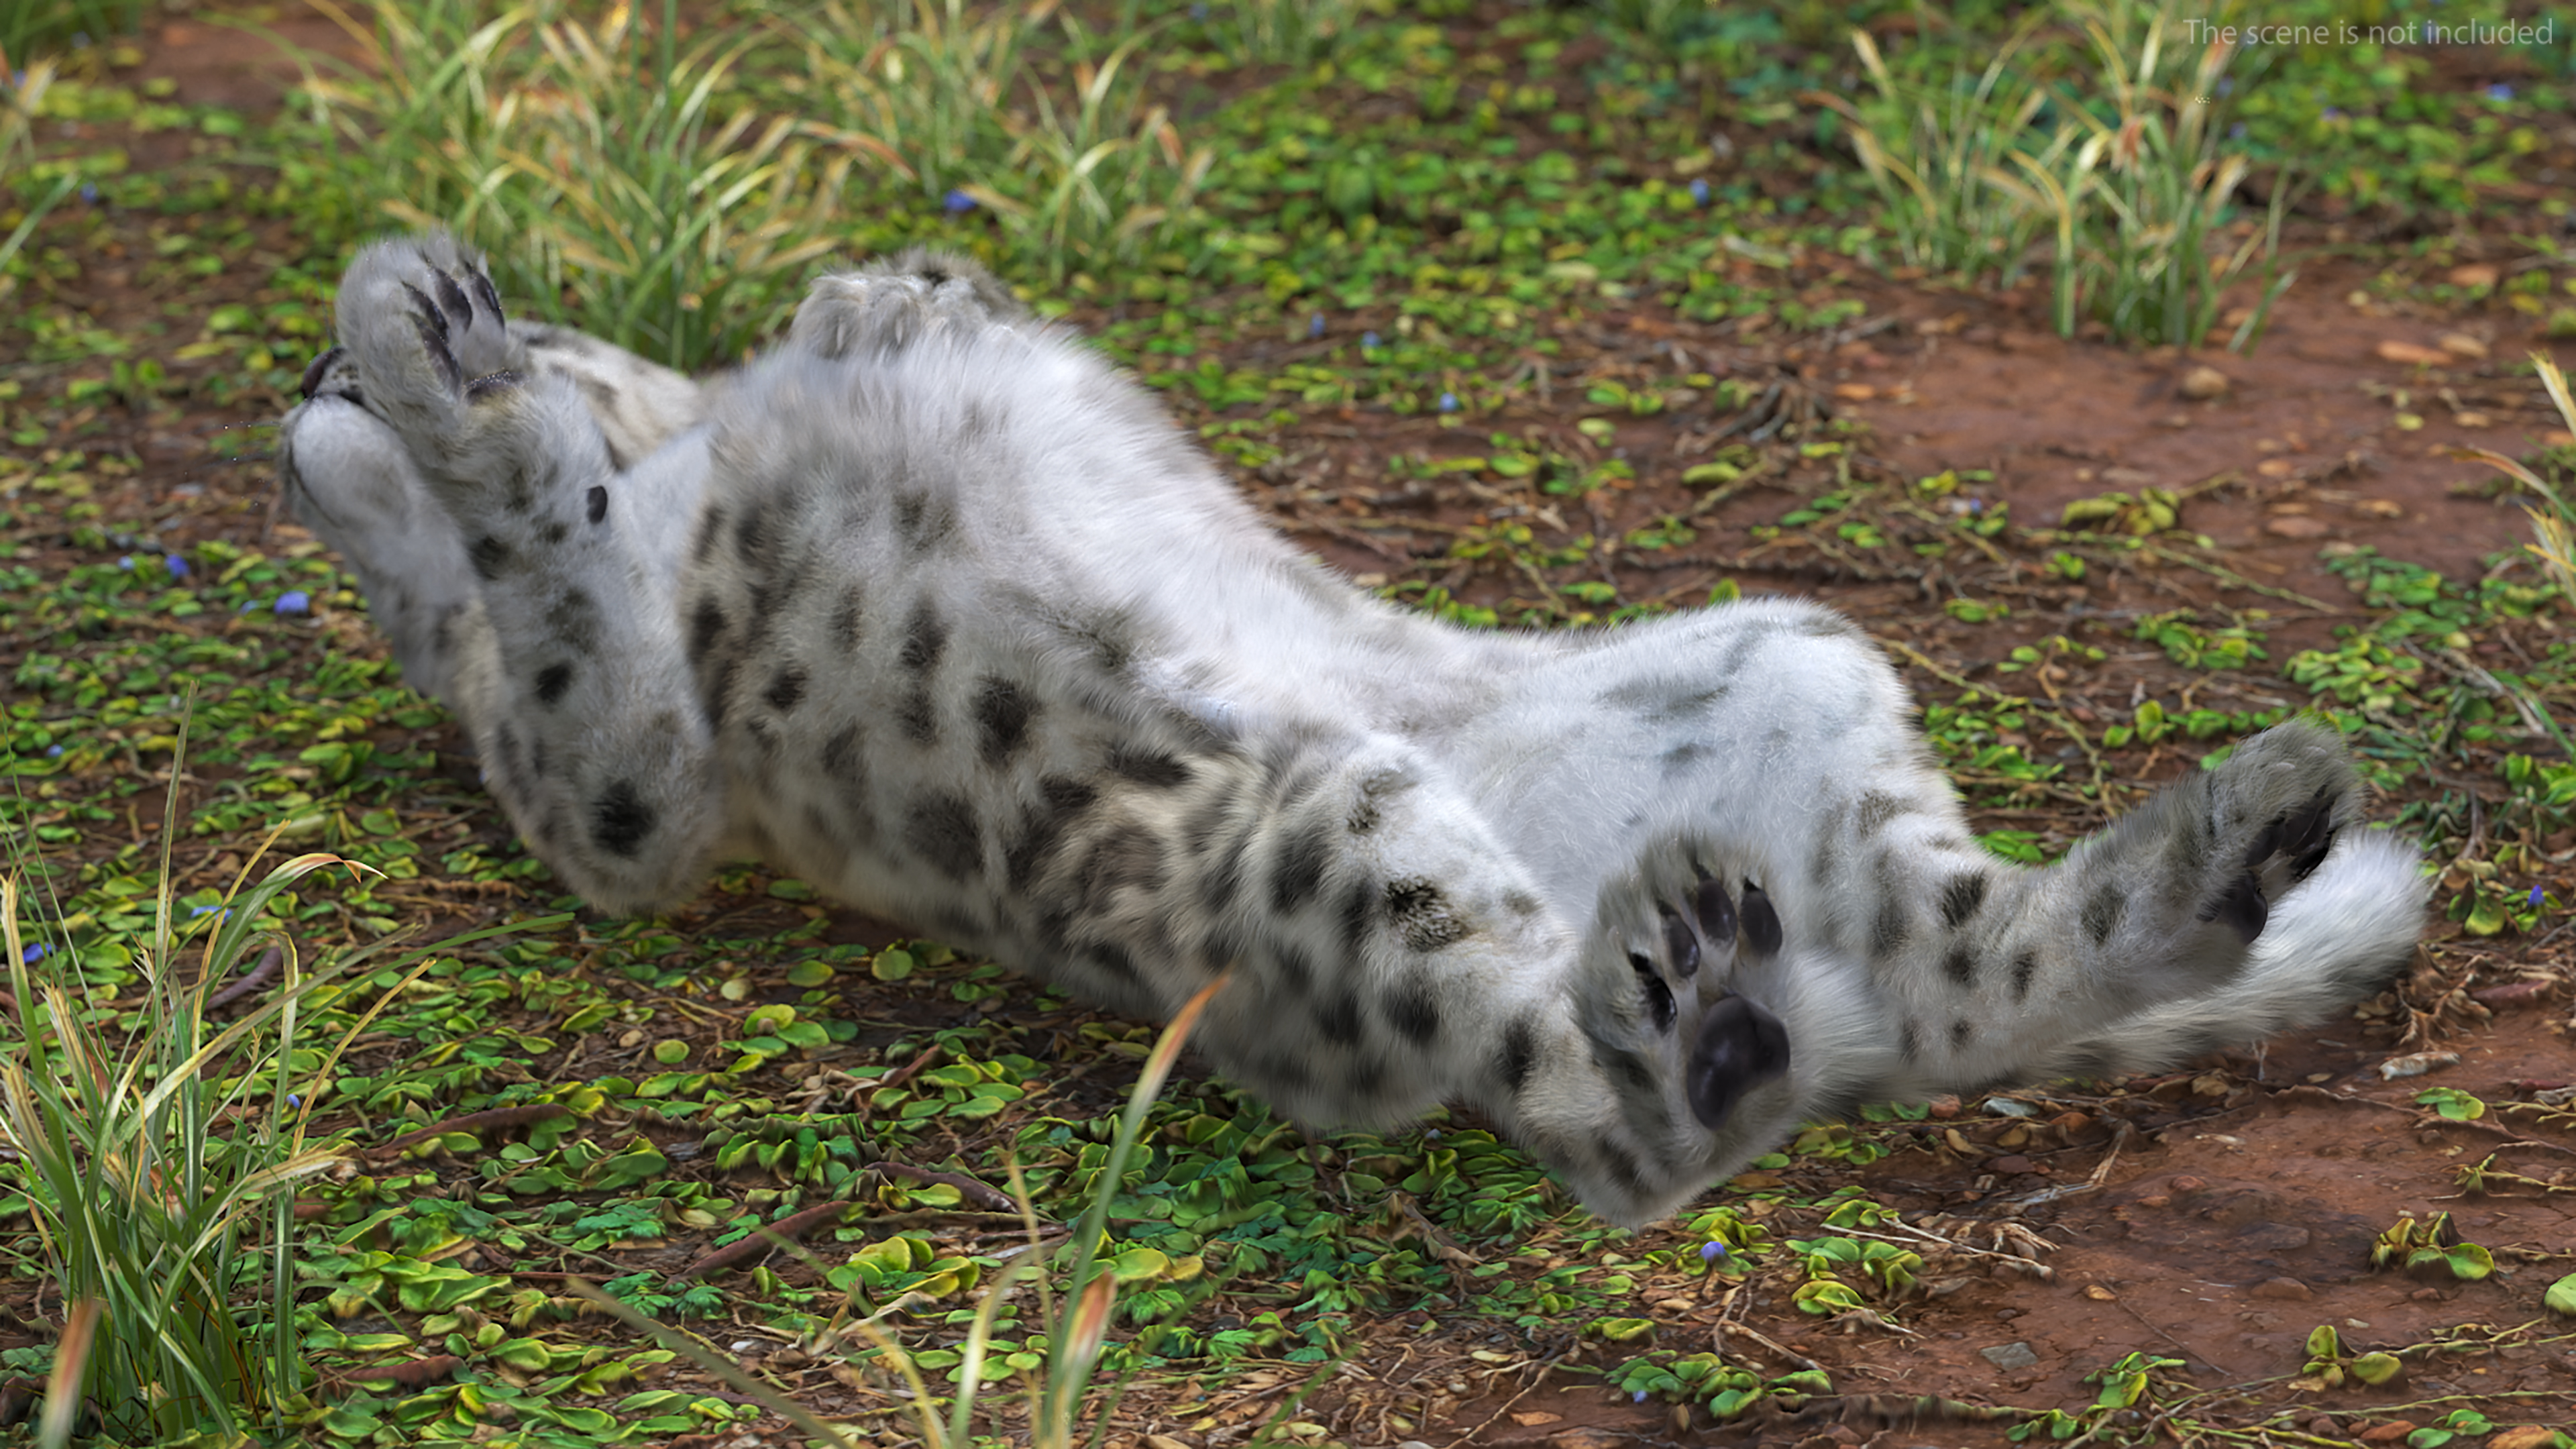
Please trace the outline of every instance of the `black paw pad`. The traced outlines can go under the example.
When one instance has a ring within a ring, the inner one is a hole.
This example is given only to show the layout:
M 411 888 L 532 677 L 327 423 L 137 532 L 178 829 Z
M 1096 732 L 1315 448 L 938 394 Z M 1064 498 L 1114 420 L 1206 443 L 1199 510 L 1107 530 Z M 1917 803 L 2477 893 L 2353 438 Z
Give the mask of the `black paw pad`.
M 1667 955 L 1673 974 L 1680 979 L 1687 980 L 1695 976 L 1702 962 L 1698 939 L 1680 917 L 1667 909 L 1661 912 Z
M 1694 908 L 1702 930 L 1712 945 L 1721 950 L 1731 947 L 1736 937 L 1738 922 L 1735 906 L 1722 882 L 1708 878 L 1700 883 L 1696 891 Z
M 1761 1084 L 1785 1075 L 1790 1065 L 1790 1043 L 1786 1029 L 1776 1016 L 1744 997 L 1730 994 L 1717 1002 L 1703 1017 L 1686 1072 L 1686 1091 L 1694 1115 L 1711 1131 L 1722 1126 L 1743 1096 Z
M 344 349 L 335 345 L 314 358 L 304 370 L 299 383 L 299 391 L 302 398 L 308 401 L 313 398 L 329 367 L 344 355 Z
M 1764 956 L 1776 955 L 1783 943 L 1783 929 L 1775 908 L 1761 888 L 1748 881 L 1744 883 L 1740 907 L 1740 924 L 1747 946 L 1756 954 Z

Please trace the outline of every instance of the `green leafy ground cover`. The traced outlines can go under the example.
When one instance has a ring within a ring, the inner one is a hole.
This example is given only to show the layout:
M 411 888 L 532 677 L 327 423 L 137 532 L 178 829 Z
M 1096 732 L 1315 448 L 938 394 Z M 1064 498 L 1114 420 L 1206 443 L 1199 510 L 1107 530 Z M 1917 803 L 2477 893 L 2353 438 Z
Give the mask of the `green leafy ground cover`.
M 1931 732 L 2001 854 L 2046 859 L 2167 768 L 2302 707 L 2331 717 L 2439 863 L 2458 947 L 2374 1008 L 2387 1038 L 2466 1018 L 2470 986 L 2559 923 L 2576 774 L 2543 721 L 2571 717 L 2566 607 L 2524 563 L 2454 578 L 2365 545 L 2326 561 L 2348 599 L 2255 582 L 2190 531 L 2182 502 L 2121 494 L 2054 520 L 2022 515 L 1974 475 L 1905 476 L 1797 362 L 1891 320 L 1874 279 L 1901 266 L 1834 113 L 1803 96 L 1854 84 L 1848 28 L 1874 26 L 1900 75 L 1937 79 L 2003 29 L 1975 6 L 1940 21 L 1892 6 L 1563 10 L 1436 1 L 1292 33 L 1286 6 L 1082 8 L 1083 29 L 1030 28 L 1028 67 L 1072 106 L 1139 25 L 1113 121 L 1144 156 L 1105 214 L 1048 184 L 1043 135 L 1006 127 L 895 161 L 847 138 L 895 96 L 880 53 L 833 58 L 780 11 L 709 8 L 666 50 L 652 21 L 575 13 L 600 55 L 555 73 L 532 50 L 489 74 L 532 87 L 702 75 L 711 161 L 768 143 L 774 118 L 830 110 L 836 133 L 777 132 L 783 166 L 715 210 L 780 226 L 739 277 L 685 252 L 676 285 L 594 245 L 520 251 L 512 301 L 705 365 L 772 331 L 825 239 L 848 254 L 924 240 L 977 252 L 1146 378 L 1292 529 L 1390 594 L 1470 624 L 1557 627 L 1838 580 L 1910 672 Z M 804 883 L 734 867 L 669 917 L 578 920 L 440 954 L 414 984 L 377 971 L 314 1003 L 321 1034 L 383 1005 L 344 1058 L 283 1067 L 346 1165 L 297 1197 L 293 1324 L 310 1378 L 290 1414 L 308 1439 L 346 1444 L 727 1442 L 760 1408 L 585 1308 L 577 1278 L 740 1359 L 826 1416 L 902 1443 L 911 1411 L 859 1325 L 891 1330 L 935 1383 L 953 1371 L 978 1291 L 1027 1237 L 1005 1194 L 1016 1164 L 1051 1252 L 1099 1177 L 1118 1102 L 1153 1037 L 985 964 L 832 915 Z M 298 881 L 254 922 L 311 956 L 577 910 L 497 817 L 443 713 L 402 686 L 335 561 L 269 513 L 263 457 L 354 241 L 417 208 L 507 234 L 572 205 L 605 149 L 507 159 L 453 90 L 386 95 L 327 65 L 275 115 L 180 102 L 107 40 L 65 63 L 7 180 L 22 211 L 69 173 L 83 186 L 6 266 L 12 319 L 0 344 L 0 660 L 9 669 L 6 824 L 32 899 L 25 964 L 68 980 L 102 1032 L 139 1024 L 172 752 L 188 720 L 175 908 L 202 921 L 279 851 L 328 850 L 368 869 Z M 1106 1368 L 1132 1377 L 1115 1429 L 1372 1445 L 1496 1426 L 1536 1375 L 1748 1427 L 1869 1389 L 1821 1367 L 1673 1342 L 1689 1312 L 1771 1296 L 1819 1323 L 1898 1324 L 1931 1311 L 1923 1285 L 1998 1252 L 1892 1217 L 1855 1176 L 1882 1158 L 1969 1161 L 2037 1115 L 2158 1129 L 2208 1104 L 2104 1083 L 1817 1127 L 1683 1220 L 1632 1235 L 1589 1220 L 1476 1122 L 1313 1139 L 1217 1081 L 1168 1090 L 1111 1208 L 1120 1303 Z M 2274 56 L 2237 106 L 2249 157 L 2306 167 L 2305 226 L 2376 228 L 2382 293 L 2543 322 L 2576 277 L 2552 241 L 2565 206 L 2530 179 L 2565 146 L 2565 49 L 2488 56 L 2336 46 Z M 1957 1433 L 2124 1440 L 2162 1423 L 2245 1444 L 2283 1411 L 2286 1384 L 2215 1396 L 2144 1340 L 2093 1370 L 2098 1401 L 1955 1410 Z M 2563 1398 L 2412 1411 L 2418 1436 L 2569 1419 Z M 2511 276 L 2452 283 L 2449 257 L 2478 234 L 2527 236 Z M 1049 1353 L 1033 1313 L 1003 1307 L 997 1361 L 1026 1384 Z M 2087 616 L 2071 590 L 2127 582 L 2165 606 Z M 490 140 L 486 210 L 434 189 Z M 762 1226 L 792 1222 L 803 1249 L 708 1263 Z M 2084 73 L 2081 36 L 2061 27 L 2034 48 L 2045 75 Z M 10 1299 L 29 1323 L 56 1311 L 24 1246 Z M 54 1344 L 31 1332 L 0 1363 L 40 1377 Z M 961 16 L 935 7 L 885 21 L 915 39 Z M 1719 372 L 1705 336 L 1755 358 Z M 2544 1317 L 2512 1343 L 2564 1341 Z M 106 1433 L 145 1442 L 110 1403 Z

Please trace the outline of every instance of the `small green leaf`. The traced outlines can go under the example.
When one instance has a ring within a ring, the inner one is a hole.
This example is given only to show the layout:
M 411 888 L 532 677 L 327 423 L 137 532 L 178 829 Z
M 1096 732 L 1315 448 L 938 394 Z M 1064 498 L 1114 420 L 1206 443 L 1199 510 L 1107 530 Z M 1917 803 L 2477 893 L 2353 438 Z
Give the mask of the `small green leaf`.
M 817 988 L 829 983 L 835 975 L 834 969 L 829 963 L 819 960 L 807 960 L 790 969 L 785 976 L 790 984 L 803 988 Z
M 2576 1317 L 2576 1273 L 2560 1279 L 2549 1288 L 2544 1295 L 2544 1305 L 2554 1313 Z
M 911 953 L 898 949 L 889 949 L 878 953 L 871 962 L 871 972 L 875 979 L 884 982 L 896 982 L 906 979 L 916 968 L 916 962 Z
M 2352 1375 L 2363 1383 L 2374 1387 L 2389 1384 L 2403 1373 L 2403 1362 L 2393 1355 L 2383 1352 L 2367 1353 L 2354 1360 L 2351 1366 Z

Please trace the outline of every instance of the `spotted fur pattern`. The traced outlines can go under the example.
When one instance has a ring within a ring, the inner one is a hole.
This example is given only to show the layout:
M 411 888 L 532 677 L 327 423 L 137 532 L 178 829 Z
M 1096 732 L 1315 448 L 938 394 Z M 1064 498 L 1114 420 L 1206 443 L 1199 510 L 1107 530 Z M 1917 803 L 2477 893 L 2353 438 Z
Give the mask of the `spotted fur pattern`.
M 2413 851 L 2360 823 L 2361 788 L 2334 734 L 2301 722 L 2258 735 L 2045 870 L 2003 863 L 1976 846 L 1886 661 L 1849 621 L 1806 602 L 1759 600 L 1583 635 L 1455 630 L 1362 595 L 1277 538 L 1136 386 L 961 261 L 918 254 L 818 283 L 782 347 L 707 387 L 575 334 L 507 321 L 474 256 L 441 235 L 367 248 L 341 288 L 337 336 L 284 427 L 284 475 L 299 513 L 353 565 L 410 678 L 454 707 L 513 821 L 563 879 L 601 908 L 633 912 L 687 897 L 716 858 L 753 853 L 849 902 L 1137 1014 L 1164 1014 L 1231 964 L 1196 1043 L 1216 1066 L 1304 1121 L 1390 1123 L 1444 1098 L 1476 1105 L 1610 1219 L 1663 1216 L 1808 1120 L 1878 1099 L 2161 1065 L 2335 1011 L 2383 984 L 2412 950 L 2426 891 Z

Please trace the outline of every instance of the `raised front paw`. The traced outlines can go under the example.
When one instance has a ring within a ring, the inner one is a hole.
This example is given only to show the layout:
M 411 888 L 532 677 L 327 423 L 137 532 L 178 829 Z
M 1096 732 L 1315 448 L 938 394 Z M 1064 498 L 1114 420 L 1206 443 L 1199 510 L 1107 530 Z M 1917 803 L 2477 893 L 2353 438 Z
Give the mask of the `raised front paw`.
M 378 242 L 362 251 L 343 277 L 336 322 L 355 385 L 372 409 L 392 422 L 415 448 L 442 450 L 452 442 L 461 409 L 482 394 L 512 383 L 525 362 L 507 327 L 499 299 L 477 256 L 443 232 Z M 318 384 L 332 382 L 336 370 L 328 354 L 307 377 Z

